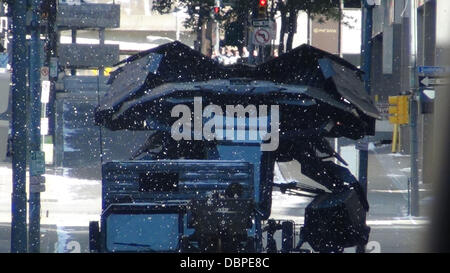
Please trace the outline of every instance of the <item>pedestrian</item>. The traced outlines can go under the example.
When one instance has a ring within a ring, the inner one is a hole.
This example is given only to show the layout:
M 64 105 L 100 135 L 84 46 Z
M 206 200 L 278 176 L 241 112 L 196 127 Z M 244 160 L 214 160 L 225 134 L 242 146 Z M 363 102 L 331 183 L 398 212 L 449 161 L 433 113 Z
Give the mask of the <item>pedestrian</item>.
M 234 64 L 238 63 L 238 62 L 240 59 L 240 55 L 238 50 L 230 50 L 231 53 L 232 51 L 232 53 L 229 58 L 229 65 Z
M 217 61 L 222 64 L 225 64 L 227 61 L 226 51 L 225 47 L 221 47 L 220 50 L 220 52 L 217 57 Z

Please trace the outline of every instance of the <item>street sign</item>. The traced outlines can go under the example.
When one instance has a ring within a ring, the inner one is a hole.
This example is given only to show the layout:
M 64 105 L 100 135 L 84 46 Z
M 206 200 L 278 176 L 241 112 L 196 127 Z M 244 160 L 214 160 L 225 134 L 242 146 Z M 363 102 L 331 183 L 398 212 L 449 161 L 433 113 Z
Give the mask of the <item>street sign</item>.
M 435 90 L 424 90 L 423 92 L 424 96 L 427 96 L 425 97 L 431 100 L 434 100 L 435 98 Z
M 252 23 L 253 26 L 256 27 L 270 27 L 272 22 L 271 20 L 253 20 Z
M 276 24 L 274 21 L 270 20 L 253 20 L 252 23 L 252 30 L 251 35 L 252 39 L 252 43 L 257 46 L 262 46 L 269 45 L 276 37 Z
M 57 78 L 58 74 L 58 58 L 54 57 L 51 57 L 50 60 L 50 66 L 49 71 L 50 77 L 55 78 Z
M 49 103 L 50 91 L 50 87 L 51 85 L 50 81 L 46 80 L 45 80 L 41 82 L 42 91 L 41 96 L 41 103 Z
M 38 176 L 44 174 L 45 174 L 45 153 L 41 151 L 31 151 L 30 158 L 30 176 Z
M 266 28 L 256 28 L 253 34 L 253 43 L 256 45 L 262 46 L 270 44 L 271 40 L 271 36 L 269 30 Z
M 49 67 L 42 67 L 40 72 L 41 74 L 41 80 L 46 81 L 50 80 L 49 79 Z
M 48 118 L 41 118 L 41 136 L 45 136 L 49 134 L 49 122 Z
M 429 66 L 419 66 L 418 68 L 418 72 L 420 75 L 427 76 L 440 76 L 449 75 L 450 73 L 450 67 L 446 66 L 447 67 Z
M 30 176 L 30 192 L 33 193 L 45 192 L 45 177 L 43 176 Z
M 449 85 L 450 83 L 450 79 L 446 78 L 442 78 L 427 76 L 420 76 L 419 79 L 420 85 L 423 87 L 429 87 L 440 86 Z

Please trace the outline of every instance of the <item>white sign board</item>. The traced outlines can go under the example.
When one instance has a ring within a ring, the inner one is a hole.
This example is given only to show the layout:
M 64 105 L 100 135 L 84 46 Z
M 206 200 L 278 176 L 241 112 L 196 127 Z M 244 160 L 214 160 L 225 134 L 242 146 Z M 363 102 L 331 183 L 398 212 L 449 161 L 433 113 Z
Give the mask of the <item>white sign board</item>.
M 253 20 L 252 23 L 253 26 L 256 27 L 270 27 L 272 23 L 272 21 L 268 20 Z
M 253 27 L 252 34 L 252 43 L 257 46 L 261 46 L 270 45 L 271 41 L 275 39 L 276 37 L 276 24 L 274 21 L 266 20 L 254 20 L 252 23 Z
M 31 151 L 30 158 L 30 176 L 38 176 L 44 174 L 45 174 L 45 156 L 44 152 L 40 151 Z
M 48 135 L 49 133 L 49 122 L 48 118 L 41 118 L 41 135 L 44 136 Z
M 438 78 L 430 77 L 426 77 L 422 79 L 420 79 L 420 84 L 426 87 L 439 86 L 450 85 L 450 80 L 446 78 Z
M 42 91 L 41 96 L 41 103 L 49 103 L 50 92 L 51 82 L 47 80 L 45 80 L 41 82 Z
M 450 66 L 419 66 L 418 69 L 418 73 L 423 76 L 446 76 L 450 75 Z
M 29 188 L 31 193 L 45 192 L 45 177 L 43 176 L 30 176 L 30 188 Z
M 254 44 L 258 46 L 262 46 L 269 45 L 272 40 L 272 37 L 269 28 L 255 28 L 252 34 L 252 38 L 253 44 Z

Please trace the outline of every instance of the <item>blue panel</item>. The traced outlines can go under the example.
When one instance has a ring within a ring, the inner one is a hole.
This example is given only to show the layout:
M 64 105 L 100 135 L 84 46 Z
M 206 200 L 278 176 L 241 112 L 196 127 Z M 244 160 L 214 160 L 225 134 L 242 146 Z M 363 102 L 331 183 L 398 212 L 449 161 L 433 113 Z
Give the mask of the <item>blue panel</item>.
M 336 73 L 334 70 L 330 60 L 325 58 L 318 60 L 320 67 L 325 78 L 327 79 L 335 75 Z
M 260 145 L 243 144 L 235 143 L 236 144 L 230 143 L 231 144 L 219 145 L 218 144 L 217 148 L 220 160 L 241 160 L 249 163 L 253 165 L 254 169 L 254 188 L 255 202 L 258 203 L 260 195 L 260 171 L 261 159 L 262 153 L 260 149 Z
M 106 236 L 107 234 L 106 246 L 108 251 L 124 252 L 131 251 L 144 251 L 149 252 L 153 251 L 164 252 L 170 252 L 178 250 L 179 246 L 179 214 L 111 214 L 107 219 L 107 227 Z
M 160 65 L 163 55 L 155 53 L 150 53 L 149 56 L 149 61 L 147 67 L 149 72 L 155 74 L 157 74 L 158 69 Z
M 260 169 L 262 158 L 262 154 L 261 149 L 259 144 L 256 145 L 248 143 L 230 143 L 223 145 L 217 145 L 218 154 L 221 160 L 242 160 L 248 162 L 253 165 L 254 171 L 254 190 L 255 202 L 257 205 L 260 201 L 260 186 L 261 180 Z M 254 236 L 258 237 L 261 236 L 261 223 L 258 219 L 260 216 L 256 215 L 255 224 L 249 232 L 249 236 Z

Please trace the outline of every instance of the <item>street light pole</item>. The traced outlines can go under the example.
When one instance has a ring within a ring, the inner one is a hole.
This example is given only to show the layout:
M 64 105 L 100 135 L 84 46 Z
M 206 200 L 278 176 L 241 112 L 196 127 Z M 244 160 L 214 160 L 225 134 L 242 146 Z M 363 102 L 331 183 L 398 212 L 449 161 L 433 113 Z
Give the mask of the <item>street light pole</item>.
M 41 152 L 41 132 L 40 128 L 41 116 L 41 81 L 40 77 L 41 61 L 40 21 L 40 12 L 41 0 L 32 0 L 31 40 L 30 47 L 30 85 L 31 93 L 30 136 L 30 143 L 31 163 L 36 160 Z M 36 170 L 36 164 L 30 164 L 29 205 L 29 252 L 34 253 L 40 252 L 40 211 L 41 207 L 40 202 L 40 187 L 43 186 L 40 170 Z
M 417 53 L 417 10 L 416 1 L 409 1 L 410 7 L 410 48 L 411 52 L 410 57 L 410 89 L 412 95 L 410 101 L 410 129 L 411 163 L 411 216 L 420 216 L 419 203 L 419 191 L 418 158 L 418 134 L 417 130 L 418 108 L 418 97 L 419 97 L 417 85 L 417 63 L 416 59 Z
M 248 42 L 248 49 L 249 53 L 248 62 L 250 64 L 255 64 L 256 62 L 254 55 L 255 47 L 254 42 L 253 44 L 252 38 L 250 35 L 247 40 Z M 253 27 L 252 24 L 253 20 L 259 19 L 258 18 L 258 9 L 259 1 L 257 0 L 253 0 L 251 8 L 252 8 L 252 15 L 251 19 L 250 26 Z
M 26 0 L 15 0 L 7 3 L 11 6 L 12 16 L 12 99 L 12 126 L 11 130 L 12 138 L 12 202 L 11 213 L 12 217 L 11 222 L 11 253 L 23 253 L 27 252 L 27 225 L 26 216 L 27 216 L 26 177 L 27 130 L 26 98 L 27 88 L 26 84 L 27 62 L 26 29 Z
M 362 2 L 364 2 L 363 31 L 363 46 L 362 48 L 363 60 L 364 82 L 366 91 L 370 96 L 371 92 L 371 69 L 372 47 L 372 42 L 373 16 L 373 11 L 374 5 L 367 4 L 367 0 Z M 368 164 L 368 149 L 364 148 L 360 150 L 359 163 L 359 168 L 358 177 L 361 184 L 367 196 L 367 186 Z
M 363 0 L 363 31 L 362 35 L 363 41 L 362 52 L 363 56 L 363 60 L 364 82 L 366 91 L 370 96 L 371 92 L 371 69 L 372 47 L 373 16 L 373 9 L 375 5 L 374 1 Z M 367 199 L 368 187 L 368 146 L 366 142 L 363 146 L 359 151 L 358 177 L 359 183 L 361 184 Z M 357 247 L 357 252 L 365 252 L 365 246 L 361 245 Z

